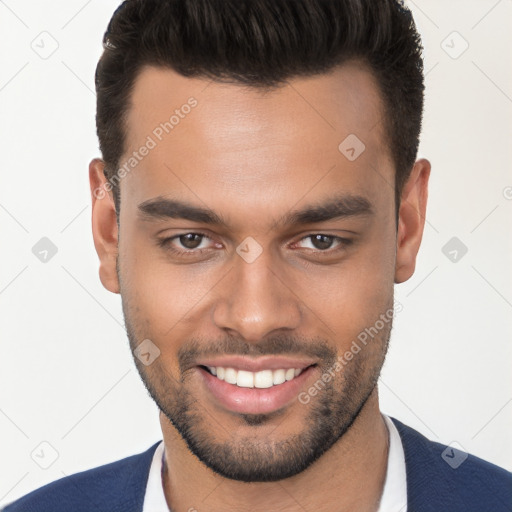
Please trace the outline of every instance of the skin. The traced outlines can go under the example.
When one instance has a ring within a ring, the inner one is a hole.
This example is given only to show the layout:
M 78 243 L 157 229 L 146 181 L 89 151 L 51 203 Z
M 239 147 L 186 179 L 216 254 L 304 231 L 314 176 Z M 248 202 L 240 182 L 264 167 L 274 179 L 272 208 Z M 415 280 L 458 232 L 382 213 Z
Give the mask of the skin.
M 154 129 L 192 96 L 199 104 L 121 181 L 121 209 L 118 223 L 111 193 L 100 197 L 93 192 L 106 184 L 101 159 L 90 163 L 94 243 L 99 256 L 101 281 L 109 291 L 121 294 L 132 348 L 142 340 L 150 338 L 162 352 L 153 364 L 147 367 L 134 360 L 147 386 L 149 381 L 157 398 L 171 409 L 179 397 L 190 397 L 196 427 L 211 444 L 237 446 L 251 439 L 253 453 L 306 432 L 308 421 L 328 392 L 319 392 L 307 405 L 294 400 L 254 425 L 215 402 L 203 384 L 196 367 L 180 367 L 179 350 L 188 348 L 192 339 L 206 352 L 213 346 L 228 347 L 230 341 L 254 355 L 264 353 L 265 341 L 284 335 L 314 349 L 319 339 L 336 355 L 345 353 L 359 334 L 393 306 L 393 287 L 412 276 L 424 226 L 430 165 L 426 159 L 416 161 L 402 192 L 397 230 L 394 197 L 394 168 L 383 129 L 383 108 L 377 85 L 369 71 L 361 63 L 351 62 L 326 75 L 294 79 L 278 90 L 266 91 L 181 76 L 170 70 L 145 68 L 137 78 L 128 115 L 125 157 L 141 146 Z M 163 412 L 160 416 L 166 455 L 164 486 L 166 498 L 173 511 L 270 511 L 360 511 L 377 510 L 386 474 L 389 435 L 379 409 L 376 380 L 385 356 L 391 324 L 336 374 L 329 390 L 354 416 L 352 425 L 319 458 L 297 474 L 278 481 L 245 483 L 221 476 L 192 454 L 182 436 Z M 362 196 L 370 202 L 372 213 L 301 224 L 280 225 L 275 222 L 288 213 L 347 194 Z M 178 199 L 213 211 L 227 222 L 221 226 L 181 219 L 141 217 L 138 205 L 159 197 Z M 193 232 L 205 233 L 209 238 L 189 256 L 177 256 L 168 247 L 186 249 L 175 239 L 163 248 L 157 240 Z M 356 134 L 367 148 L 355 161 L 349 161 L 337 147 L 350 134 Z M 235 250 L 246 237 L 254 237 L 263 251 L 251 264 L 243 260 Z M 316 248 L 308 236 L 317 234 L 351 239 L 350 245 L 340 245 L 336 237 L 328 250 Z M 322 374 L 328 360 L 320 360 L 300 390 L 307 390 Z M 347 390 L 348 379 L 357 379 L 356 391 Z

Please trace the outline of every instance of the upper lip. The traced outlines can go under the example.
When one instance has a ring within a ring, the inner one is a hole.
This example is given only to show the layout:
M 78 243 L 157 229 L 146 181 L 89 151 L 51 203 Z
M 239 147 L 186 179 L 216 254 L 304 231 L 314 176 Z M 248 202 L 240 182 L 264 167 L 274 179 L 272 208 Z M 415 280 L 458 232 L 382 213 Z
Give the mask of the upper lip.
M 207 358 L 198 360 L 197 365 L 202 366 L 233 368 L 237 370 L 242 370 L 254 372 L 265 370 L 273 370 L 294 368 L 295 369 L 304 369 L 316 363 L 315 361 L 299 358 L 279 356 L 266 356 L 255 358 L 249 358 L 245 356 L 222 356 L 224 357 Z

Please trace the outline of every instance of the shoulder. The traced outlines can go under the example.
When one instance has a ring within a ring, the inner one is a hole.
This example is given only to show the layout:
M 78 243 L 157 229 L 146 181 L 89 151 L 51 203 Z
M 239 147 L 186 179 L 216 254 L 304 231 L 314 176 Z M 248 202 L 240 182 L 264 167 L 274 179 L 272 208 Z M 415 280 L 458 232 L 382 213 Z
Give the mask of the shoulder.
M 153 455 L 160 440 L 146 451 L 105 465 L 65 477 L 33 491 L 3 508 L 1 512 L 68 512 L 72 510 L 76 512 L 114 512 L 142 510 L 146 486 Z
M 404 449 L 407 479 L 407 491 L 410 510 L 435 511 L 448 510 L 452 512 L 462 511 L 466 512 L 488 510 L 499 512 L 512 510 L 512 473 L 477 457 L 452 447 L 431 441 L 413 429 L 392 418 L 399 432 Z

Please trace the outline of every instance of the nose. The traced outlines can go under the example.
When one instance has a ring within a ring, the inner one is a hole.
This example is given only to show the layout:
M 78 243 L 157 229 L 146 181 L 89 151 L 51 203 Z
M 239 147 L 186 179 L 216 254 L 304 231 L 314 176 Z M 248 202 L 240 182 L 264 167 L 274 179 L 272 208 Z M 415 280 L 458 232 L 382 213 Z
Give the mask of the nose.
M 256 260 L 249 263 L 236 255 L 233 269 L 227 276 L 221 294 L 215 305 L 213 316 L 213 320 L 216 326 L 225 331 L 242 337 L 247 341 L 257 342 L 265 337 L 278 332 L 295 330 L 300 325 L 302 314 L 301 302 L 298 296 L 294 293 L 293 284 L 286 276 L 283 268 L 271 260 L 270 256 L 264 252 Z

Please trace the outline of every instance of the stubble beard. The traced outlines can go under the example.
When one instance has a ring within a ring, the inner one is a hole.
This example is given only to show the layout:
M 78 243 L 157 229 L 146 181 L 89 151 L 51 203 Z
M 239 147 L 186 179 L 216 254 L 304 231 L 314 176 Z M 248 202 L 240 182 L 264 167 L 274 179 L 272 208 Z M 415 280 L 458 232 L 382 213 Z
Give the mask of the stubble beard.
M 278 481 L 298 474 L 305 470 L 335 444 L 346 433 L 357 418 L 376 386 L 389 342 L 392 321 L 371 343 L 378 344 L 380 351 L 375 347 L 365 347 L 319 390 L 317 395 L 306 405 L 294 402 L 288 408 L 303 408 L 301 415 L 304 427 L 302 431 L 280 440 L 270 440 L 258 435 L 258 428 L 263 427 L 276 420 L 285 411 L 278 411 L 268 414 L 238 414 L 239 425 L 254 428 L 254 435 L 236 436 L 236 429 L 221 422 L 217 425 L 194 396 L 197 383 L 192 382 L 190 371 L 182 372 L 178 380 L 173 377 L 158 358 L 149 366 L 145 366 L 134 354 L 134 361 L 147 390 L 159 408 L 184 440 L 192 454 L 213 471 L 226 478 L 246 482 L 269 482 Z M 265 341 L 264 346 L 250 345 L 241 340 L 224 340 L 206 347 L 230 347 L 229 353 L 246 353 L 257 351 L 267 354 L 287 354 L 301 346 L 320 357 L 319 378 L 335 366 L 337 355 L 325 342 L 303 342 L 291 337 L 279 338 Z M 132 352 L 143 337 L 139 336 L 123 303 L 126 326 Z M 180 364 L 195 357 L 196 347 L 201 346 L 196 339 L 182 345 L 178 357 Z M 225 438 L 219 440 L 218 432 Z M 299 350 L 295 354 L 304 352 Z

